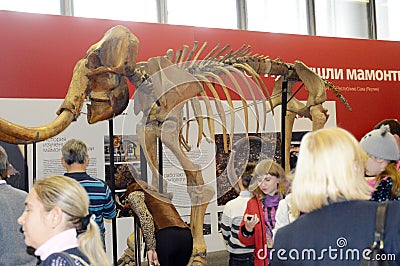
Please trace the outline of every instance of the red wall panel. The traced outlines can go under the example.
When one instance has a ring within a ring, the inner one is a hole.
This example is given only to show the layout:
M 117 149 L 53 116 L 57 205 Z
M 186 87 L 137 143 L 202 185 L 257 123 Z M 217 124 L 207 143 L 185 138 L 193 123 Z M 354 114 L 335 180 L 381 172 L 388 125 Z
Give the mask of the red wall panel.
M 252 45 L 252 52 L 268 55 L 272 58 L 280 57 L 283 61 L 291 63 L 295 60 L 301 60 L 311 67 L 343 69 L 344 73 L 343 80 L 331 79 L 333 83 L 340 88 L 354 110 L 350 113 L 339 101 L 337 105 L 337 117 L 338 125 L 350 131 L 359 138 L 381 119 L 388 118 L 400 119 L 398 99 L 400 95 L 398 75 L 395 79 L 386 81 L 349 79 L 346 75 L 347 69 L 400 71 L 400 42 L 380 41 L 309 36 L 194 27 L 117 21 L 33 14 L 4 11 L 0 11 L 0 94 L 0 98 L 64 98 L 67 91 L 75 63 L 85 55 L 87 49 L 101 38 L 110 27 L 121 24 L 128 27 L 140 40 L 140 47 L 138 61 L 143 61 L 153 56 L 164 55 L 167 49 L 181 49 L 184 44 L 191 46 L 195 40 L 209 43 L 208 51 L 218 43 L 222 46 L 229 43 L 235 50 L 243 44 Z M 299 93 L 299 99 L 305 100 L 308 94 L 304 90 Z M 329 90 L 328 95 L 329 100 L 337 99 Z M 379 91 L 363 91 L 367 88 L 375 88 Z M 267 83 L 272 92 L 272 78 Z

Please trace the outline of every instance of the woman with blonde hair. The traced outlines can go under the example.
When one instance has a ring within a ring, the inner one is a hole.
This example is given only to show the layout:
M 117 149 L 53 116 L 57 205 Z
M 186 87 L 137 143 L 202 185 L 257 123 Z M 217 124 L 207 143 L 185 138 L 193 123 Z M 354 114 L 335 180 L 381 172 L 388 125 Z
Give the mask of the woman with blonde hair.
M 22 225 L 22 229 L 25 237 L 25 244 L 36 249 L 35 254 L 41 258 L 41 266 L 54 265 L 64 265 L 68 266 L 77 265 L 111 265 L 108 260 L 103 248 L 99 228 L 97 224 L 88 212 L 89 199 L 85 189 L 78 182 L 71 178 L 63 176 L 52 176 L 37 180 L 29 194 L 25 202 L 25 209 L 22 215 L 18 219 L 18 223 Z
M 368 157 L 354 136 L 344 129 L 338 128 L 329 128 L 311 132 L 305 135 L 301 142 L 299 155 L 292 187 L 292 198 L 294 203 L 300 211 L 305 213 L 288 225 L 279 229 L 276 234 L 272 251 L 270 265 L 336 265 L 340 264 L 351 265 L 358 265 L 360 259 L 371 255 L 366 250 L 374 241 L 374 232 L 377 203 L 370 201 L 370 188 L 364 179 L 364 166 Z M 400 221 L 399 202 L 394 202 L 388 207 L 384 240 L 386 254 L 396 254 L 397 260 L 400 248 L 400 232 L 397 227 Z

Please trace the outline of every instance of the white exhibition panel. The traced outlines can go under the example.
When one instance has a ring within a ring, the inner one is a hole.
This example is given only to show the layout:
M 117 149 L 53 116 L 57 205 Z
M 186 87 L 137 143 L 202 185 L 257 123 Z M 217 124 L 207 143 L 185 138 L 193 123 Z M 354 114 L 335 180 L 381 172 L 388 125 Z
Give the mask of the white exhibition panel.
M 84 107 L 83 114 L 63 132 L 55 137 L 37 144 L 36 166 L 38 178 L 52 174 L 64 174 L 64 169 L 61 163 L 61 147 L 70 138 L 82 139 L 87 145 L 89 150 L 90 163 L 88 169 L 89 174 L 104 180 L 105 174 L 104 137 L 108 136 L 109 128 L 108 120 L 91 125 L 87 123 L 85 113 L 86 106 Z M 46 125 L 56 118 L 56 112 L 63 100 L 59 99 L 0 99 L 0 116 L 9 121 L 20 125 L 34 127 Z M 174 193 L 173 201 L 185 222 L 189 220 L 190 209 L 188 205 L 190 201 L 186 189 L 183 171 L 169 150 L 164 147 L 163 162 L 164 175 L 168 183 L 168 191 Z M 215 145 L 204 137 L 198 148 L 196 144 L 197 138 L 197 122 L 190 122 L 189 144 L 192 150 L 186 154 L 196 163 L 200 165 L 205 183 L 216 189 Z M 217 206 L 216 197 L 210 203 L 206 212 L 205 224 L 211 224 L 211 233 L 205 236 L 208 252 L 223 250 L 225 246 L 221 235 L 218 231 L 218 212 L 223 211 L 223 206 Z M 133 110 L 133 101 L 130 101 L 129 105 L 122 115 L 115 118 L 113 122 L 115 135 L 136 135 L 136 126 L 142 115 L 135 116 Z M 117 253 L 119 258 L 122 254 L 126 247 L 126 238 L 133 230 L 133 223 L 132 218 L 117 218 Z M 235 133 L 245 133 L 243 108 L 241 101 L 234 101 L 234 107 Z M 266 130 L 261 132 L 275 132 L 280 131 L 281 120 L 280 105 L 275 110 L 274 115 L 268 112 Z M 336 106 L 334 101 L 328 101 L 323 104 L 330 116 L 325 127 L 336 127 Z M 311 120 L 304 118 L 297 118 L 294 125 L 294 131 L 311 131 Z M 112 260 L 112 231 L 111 222 L 106 222 L 106 236 L 107 254 Z M 256 124 L 255 108 L 249 101 L 249 132 L 255 132 Z M 31 188 L 33 177 L 33 152 L 32 145 L 28 145 L 28 159 L 30 186 Z M 215 104 L 211 102 L 214 112 L 213 117 L 215 121 L 215 133 L 222 133 L 221 121 L 215 110 Z M 231 123 L 230 117 L 231 110 L 224 100 L 223 107 L 227 116 L 227 129 L 230 133 Z M 188 122 L 194 120 L 192 110 L 189 114 L 185 116 Z M 205 133 L 209 138 L 209 131 L 205 120 Z M 262 105 L 258 102 L 258 111 L 262 113 Z M 201 100 L 201 104 L 205 116 L 204 104 Z M 264 118 L 260 118 L 262 127 Z

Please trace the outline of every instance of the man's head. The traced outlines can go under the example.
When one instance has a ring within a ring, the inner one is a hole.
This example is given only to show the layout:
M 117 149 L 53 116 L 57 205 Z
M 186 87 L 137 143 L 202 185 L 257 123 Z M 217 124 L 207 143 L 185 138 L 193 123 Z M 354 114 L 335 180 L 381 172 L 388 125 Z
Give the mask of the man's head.
M 1 150 L 0 151 L 0 180 L 2 179 L 6 179 L 7 177 L 8 160 L 7 157 L 6 153 Z
M 82 165 L 86 164 L 88 160 L 87 147 L 84 142 L 74 139 L 70 139 L 72 140 L 69 140 L 63 145 L 62 150 L 62 159 L 63 163 L 67 164 L 63 166 L 69 166 L 73 164 L 78 164 Z

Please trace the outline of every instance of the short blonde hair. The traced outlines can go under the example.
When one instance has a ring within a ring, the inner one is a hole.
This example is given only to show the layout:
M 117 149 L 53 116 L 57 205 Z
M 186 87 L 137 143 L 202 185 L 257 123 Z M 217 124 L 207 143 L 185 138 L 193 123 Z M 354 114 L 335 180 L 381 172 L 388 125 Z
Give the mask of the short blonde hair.
M 338 202 L 342 200 L 367 200 L 371 198 L 370 189 L 364 178 L 364 167 L 368 156 L 352 134 L 345 130 L 340 128 L 330 128 L 328 129 L 322 129 L 308 133 L 302 139 L 292 187 L 293 201 L 301 212 L 309 212 L 323 207 L 333 202 Z

